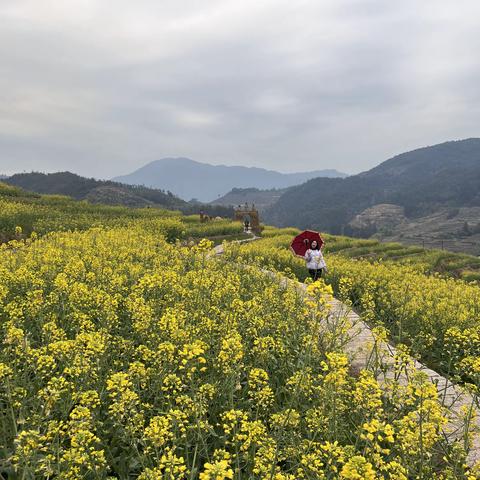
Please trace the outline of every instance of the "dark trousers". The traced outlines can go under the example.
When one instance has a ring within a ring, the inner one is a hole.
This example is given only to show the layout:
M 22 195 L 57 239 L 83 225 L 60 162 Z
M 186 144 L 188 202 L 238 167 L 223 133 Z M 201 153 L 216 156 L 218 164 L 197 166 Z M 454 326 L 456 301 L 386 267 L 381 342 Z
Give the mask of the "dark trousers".
M 320 278 L 321 278 L 322 274 L 322 269 L 308 269 L 308 271 L 313 280 L 314 281 L 315 281 Z

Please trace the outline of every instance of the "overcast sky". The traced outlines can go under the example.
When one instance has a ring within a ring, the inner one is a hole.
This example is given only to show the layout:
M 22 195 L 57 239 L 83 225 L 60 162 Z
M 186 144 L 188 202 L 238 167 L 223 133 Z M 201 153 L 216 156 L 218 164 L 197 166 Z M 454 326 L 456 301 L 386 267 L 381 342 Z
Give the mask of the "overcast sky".
M 309 0 L 0 0 L 0 173 L 67 170 L 101 179 L 128 173 L 150 161 L 168 156 L 183 156 L 215 164 L 256 166 L 283 171 L 301 171 L 333 167 L 351 174 L 365 170 L 398 153 L 448 140 L 480 136 L 480 0 Z

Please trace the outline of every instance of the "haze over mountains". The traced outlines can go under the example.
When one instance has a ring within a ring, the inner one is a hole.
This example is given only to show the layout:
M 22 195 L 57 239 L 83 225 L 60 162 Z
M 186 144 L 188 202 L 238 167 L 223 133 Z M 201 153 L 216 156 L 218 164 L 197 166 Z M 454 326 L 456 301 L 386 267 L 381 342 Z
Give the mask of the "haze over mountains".
M 186 200 L 194 198 L 204 202 L 209 202 L 228 192 L 234 188 L 257 188 L 261 189 L 284 188 L 300 184 L 312 178 L 321 177 L 343 177 L 347 175 L 332 169 L 293 173 L 282 173 L 255 167 L 216 165 L 202 163 L 186 158 L 166 158 L 149 163 L 128 175 L 115 177 L 113 181 L 131 184 L 140 185 L 167 190 Z

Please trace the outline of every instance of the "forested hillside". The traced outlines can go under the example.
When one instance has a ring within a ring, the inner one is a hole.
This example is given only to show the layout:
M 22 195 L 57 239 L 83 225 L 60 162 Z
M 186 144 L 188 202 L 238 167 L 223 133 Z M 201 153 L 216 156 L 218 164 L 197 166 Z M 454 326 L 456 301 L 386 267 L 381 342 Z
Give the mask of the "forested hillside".
M 300 227 L 310 227 L 337 233 L 343 232 L 352 233 L 353 228 L 349 224 L 355 216 L 370 207 L 380 204 L 391 204 L 403 207 L 407 218 L 416 218 L 431 214 L 441 208 L 475 207 L 480 205 L 480 139 L 468 139 L 460 141 L 449 142 L 408 152 L 397 156 L 364 173 L 342 179 L 317 178 L 290 189 L 265 213 L 267 221 L 283 226 L 292 225 Z
M 105 181 L 84 177 L 68 172 L 48 173 L 33 172 L 18 174 L 3 179 L 4 183 L 21 188 L 27 191 L 43 194 L 65 195 L 77 200 L 86 200 L 91 203 L 109 205 L 118 205 L 132 207 L 156 207 L 179 210 L 186 214 L 197 213 L 201 210 L 210 215 L 215 216 L 231 217 L 234 209 L 220 205 L 211 205 L 185 201 L 170 192 L 138 185 L 128 185 L 112 181 Z
M 171 193 L 156 189 L 152 189 L 141 186 L 125 185 L 117 182 L 96 180 L 97 179 L 83 177 L 70 172 L 60 172 L 47 174 L 38 172 L 16 174 L 3 180 L 8 184 L 20 187 L 26 190 L 44 194 L 58 194 L 67 195 L 78 200 L 87 199 L 93 203 L 114 204 L 121 204 L 129 206 L 161 205 L 165 207 L 175 207 L 185 205 L 185 201 L 175 196 Z

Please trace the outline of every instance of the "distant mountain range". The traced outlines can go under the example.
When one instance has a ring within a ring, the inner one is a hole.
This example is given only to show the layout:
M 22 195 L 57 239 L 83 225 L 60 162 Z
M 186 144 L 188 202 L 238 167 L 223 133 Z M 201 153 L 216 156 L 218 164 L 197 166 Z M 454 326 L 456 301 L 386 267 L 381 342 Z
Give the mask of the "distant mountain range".
M 266 210 L 264 219 L 268 222 L 281 226 L 297 226 L 301 228 L 313 228 L 334 233 L 358 234 L 368 236 L 376 232 L 375 218 L 387 219 L 392 229 L 391 219 L 395 212 L 395 205 L 402 208 L 397 223 L 403 223 L 429 216 L 441 209 L 454 209 L 476 207 L 480 206 L 480 139 L 472 138 L 464 140 L 448 142 L 415 150 L 395 156 L 367 172 L 345 178 L 315 178 L 295 187 L 288 189 L 275 204 Z
M 165 158 L 150 163 L 128 175 L 116 177 L 112 180 L 119 182 L 136 185 L 144 185 L 148 187 L 166 189 L 186 200 L 194 198 L 204 202 L 210 202 L 225 194 L 234 188 L 256 188 L 261 189 L 284 188 L 300 184 L 312 178 L 319 177 L 346 177 L 346 174 L 333 170 L 320 170 L 308 172 L 292 173 L 282 173 L 261 168 L 237 166 L 213 165 L 197 162 L 187 158 Z
M 93 202 L 137 206 L 155 206 L 181 210 L 186 213 L 195 213 L 202 209 L 210 214 L 228 216 L 233 212 L 232 206 L 254 202 L 261 212 L 261 221 L 279 226 L 295 226 L 301 228 L 311 228 L 332 233 L 368 237 L 374 235 L 379 238 L 416 244 L 421 236 L 435 240 L 442 246 L 447 238 L 459 244 L 448 248 L 480 253 L 480 138 L 463 139 L 418 149 L 398 155 L 365 172 L 348 177 L 335 171 L 318 171 L 293 174 L 285 174 L 258 168 L 216 166 L 195 162 L 188 159 L 166 159 L 153 162 L 125 177 L 117 177 L 116 181 L 101 181 L 65 172 L 51 174 L 35 173 L 13 175 L 1 181 L 35 192 L 63 194 Z M 135 184 L 162 185 L 165 190 L 124 184 L 118 180 Z M 210 200 L 210 204 L 186 201 L 170 191 L 187 198 Z M 338 176 L 330 179 L 324 175 Z

